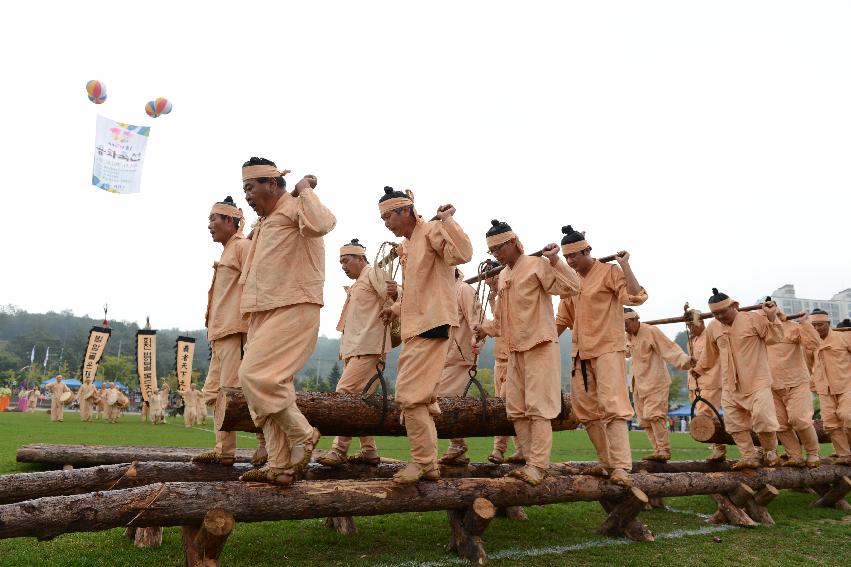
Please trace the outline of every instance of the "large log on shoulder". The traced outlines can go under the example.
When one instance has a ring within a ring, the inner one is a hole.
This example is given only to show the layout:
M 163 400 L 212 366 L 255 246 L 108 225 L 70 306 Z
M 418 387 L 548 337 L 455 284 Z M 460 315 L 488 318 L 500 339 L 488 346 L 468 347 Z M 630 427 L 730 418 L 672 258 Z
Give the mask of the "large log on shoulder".
M 618 498 L 625 491 L 603 479 L 587 475 L 554 475 L 535 487 L 513 478 L 485 479 L 447 479 L 401 486 L 390 480 L 303 481 L 286 488 L 260 483 L 224 482 L 195 483 L 191 482 L 165 483 L 134 488 L 69 496 L 58 496 L 0 506 L 0 538 L 21 537 L 51 538 L 66 532 L 95 531 L 116 527 L 177 526 L 200 524 L 208 510 L 218 507 L 231 514 L 237 522 L 375 515 L 442 510 L 457 510 L 469 507 L 476 498 L 486 498 L 496 507 L 540 505 L 574 501 L 595 501 Z M 766 468 L 744 472 L 640 474 L 634 476 L 635 486 L 649 496 L 668 497 L 732 492 L 742 483 L 756 489 L 769 484 L 781 489 L 834 483 L 851 473 L 850 466 L 827 465 L 816 468 Z
M 297 405 L 310 423 L 326 436 L 340 435 L 353 437 L 368 435 L 393 436 L 403 436 L 407 433 L 400 421 L 400 406 L 392 397 L 388 397 L 388 412 L 382 423 L 382 400 L 380 396 L 363 397 L 357 394 L 298 392 Z M 487 409 L 483 420 L 482 415 L 482 403 L 479 397 L 438 397 L 441 414 L 434 418 L 439 438 L 478 437 L 514 434 L 512 423 L 507 418 L 504 399 L 496 397 L 487 397 Z M 257 432 L 241 389 L 237 388 L 221 388 L 216 405 L 215 422 L 217 430 Z M 579 423 L 571 411 L 570 395 L 563 392 L 564 417 L 552 420 L 553 431 L 576 429 Z
M 697 441 L 706 443 L 734 445 L 735 443 L 731 435 L 724 430 L 717 417 L 713 416 L 700 415 L 694 417 L 691 421 L 689 429 L 692 437 Z M 820 443 L 829 443 L 830 439 L 828 433 L 824 430 L 823 425 L 821 420 L 814 420 L 814 424 Z M 751 434 L 755 445 L 759 446 L 759 440 L 756 434 Z

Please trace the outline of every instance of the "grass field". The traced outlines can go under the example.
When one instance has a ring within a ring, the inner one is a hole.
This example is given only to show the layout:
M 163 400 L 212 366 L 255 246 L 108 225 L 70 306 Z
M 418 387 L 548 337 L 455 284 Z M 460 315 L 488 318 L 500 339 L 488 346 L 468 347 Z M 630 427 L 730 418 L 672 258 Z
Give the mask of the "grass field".
M 656 542 L 639 544 L 600 536 L 593 531 L 605 516 L 598 503 L 576 503 L 528 508 L 529 522 L 496 519 L 484 535 L 492 566 L 527 565 L 721 566 L 725 565 L 774 566 L 848 565 L 851 561 L 851 515 L 835 509 L 811 509 L 814 496 L 784 490 L 770 507 L 777 525 L 746 530 L 705 524 L 705 516 L 715 510 L 709 496 L 665 499 L 669 510 L 644 511 L 640 516 L 658 538 Z M 322 565 L 445 565 L 459 562 L 444 550 L 450 532 L 444 512 L 357 518 L 359 535 L 347 538 L 325 528 L 321 520 L 237 524 L 222 554 L 223 566 Z M 50 423 L 44 411 L 36 414 L 0 413 L 0 474 L 38 470 L 38 466 L 15 463 L 15 449 L 20 445 L 36 442 L 207 447 L 212 443 L 211 425 L 188 429 L 176 421 L 157 427 L 140 423 L 138 416 L 126 415 L 118 425 L 80 423 L 76 414 L 67 412 L 65 423 Z M 58 565 L 79 566 L 181 566 L 183 562 L 179 528 L 166 528 L 160 549 L 135 549 L 119 528 L 103 532 L 66 534 L 46 543 L 28 539 L 0 540 L 0 566 Z M 595 456 L 584 432 L 556 432 L 552 460 L 592 460 Z M 684 460 L 705 458 L 707 447 L 693 442 L 687 434 L 671 434 L 675 458 Z M 379 438 L 378 446 L 384 456 L 399 458 L 407 457 L 407 441 L 399 438 Z M 490 450 L 490 439 L 471 439 L 471 458 L 483 462 Z M 649 442 L 642 432 L 631 433 L 634 458 L 649 454 Z M 248 448 L 255 446 L 254 436 L 240 432 L 237 445 Z M 320 444 L 325 449 L 331 444 L 326 437 Z

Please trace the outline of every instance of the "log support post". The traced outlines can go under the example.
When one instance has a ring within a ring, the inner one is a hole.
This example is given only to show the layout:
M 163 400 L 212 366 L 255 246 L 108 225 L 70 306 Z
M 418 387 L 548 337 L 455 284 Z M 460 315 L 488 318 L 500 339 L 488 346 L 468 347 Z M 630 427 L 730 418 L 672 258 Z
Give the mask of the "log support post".
M 230 513 L 220 508 L 213 508 L 206 513 L 201 526 L 182 526 L 182 536 L 186 567 L 219 567 L 219 557 L 223 549 L 224 545 L 234 526 L 234 518 Z
M 847 476 L 842 476 L 837 482 L 832 485 L 823 485 L 815 487 L 816 491 L 820 493 L 820 498 L 811 504 L 812 507 L 835 507 L 846 510 L 851 509 L 845 497 L 851 490 L 851 479 Z
M 450 544 L 446 547 L 448 551 L 457 553 L 459 557 L 477 565 L 482 565 L 486 563 L 487 557 L 481 537 L 492 519 L 496 514 L 496 508 L 489 500 L 480 497 L 475 499 L 470 507 L 465 509 L 447 511 L 452 532 Z
M 162 545 L 163 529 L 162 527 L 140 527 L 135 529 L 134 538 L 134 546 L 138 548 L 158 548 Z
M 649 497 L 649 504 L 650 508 L 655 509 L 665 509 L 666 506 L 662 497 Z
M 340 517 L 329 517 L 325 519 L 325 525 L 327 528 L 335 530 L 339 534 L 348 536 L 351 535 L 356 535 L 358 531 L 354 521 L 354 518 L 350 516 L 344 516 Z
M 716 502 L 718 509 L 714 515 L 709 520 L 710 523 L 717 524 L 725 523 L 742 527 L 755 527 L 758 525 L 745 511 L 734 504 L 729 497 L 723 494 L 710 494 L 711 498 Z
M 653 541 L 654 537 L 647 527 L 637 519 L 638 514 L 649 504 L 650 498 L 637 487 L 632 487 L 619 498 L 600 500 L 601 505 L 609 514 L 602 524 L 598 527 L 597 532 L 605 535 L 616 536 L 625 536 L 636 541 Z
M 741 483 L 737 488 L 728 494 L 729 499 L 733 504 L 742 509 L 754 520 L 759 523 L 767 525 L 774 525 L 774 521 L 770 514 L 765 506 L 756 501 L 757 492 L 750 488 L 747 484 Z M 771 493 L 769 488 L 768 496 Z M 767 484 L 766 488 L 771 486 Z

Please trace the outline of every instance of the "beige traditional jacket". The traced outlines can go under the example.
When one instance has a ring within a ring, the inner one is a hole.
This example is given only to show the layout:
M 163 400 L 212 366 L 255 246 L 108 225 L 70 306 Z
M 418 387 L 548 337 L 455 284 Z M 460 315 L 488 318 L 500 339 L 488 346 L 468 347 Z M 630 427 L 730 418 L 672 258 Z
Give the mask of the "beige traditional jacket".
M 238 233 L 232 236 L 225 246 L 219 261 L 213 264 L 214 274 L 208 294 L 208 301 L 205 322 L 209 342 L 238 333 L 247 333 L 249 321 L 240 314 L 240 304 L 243 286 L 239 282 L 243 267 L 248 256 L 251 242 Z
M 558 335 L 555 322 L 552 295 L 566 296 L 578 293 L 580 289 L 580 276 L 561 259 L 554 266 L 545 258 L 521 255 L 513 267 L 506 266 L 499 274 L 497 310 L 492 321 L 487 321 L 481 326 L 489 336 L 501 336 L 506 340 L 508 351 L 526 351 L 543 342 L 558 342 Z M 623 323 L 621 323 L 621 350 L 623 350 Z
M 346 287 L 347 297 L 336 329 L 343 334 L 340 340 L 340 357 L 344 360 L 353 356 L 382 354 L 382 340 L 384 343 L 383 352 L 389 352 L 392 348 L 389 328 L 385 334 L 385 327 L 378 315 L 389 300 L 385 286 L 375 285 L 376 273 L 372 266 L 367 265 L 352 285 Z
M 248 257 L 239 282 L 243 284 L 243 289 L 240 309 L 242 313 L 265 311 L 286 306 L 304 303 L 323 305 L 323 288 L 325 276 L 325 260 L 323 236 L 331 231 L 336 225 L 336 218 L 320 201 L 312 189 L 304 188 L 296 198 L 287 192 L 283 194 L 270 214 L 259 221 L 254 229 Z
M 635 337 L 626 333 L 627 349 L 631 354 L 631 365 L 630 370 L 631 380 L 630 389 L 645 398 L 652 392 L 669 388 L 671 381 L 666 362 L 682 370 L 690 368 L 690 357 L 675 342 L 671 340 L 658 328 L 652 325 L 641 324 Z
M 625 347 L 624 337 L 623 306 L 635 306 L 643 304 L 649 298 L 643 287 L 637 295 L 628 294 L 625 276 L 619 266 L 596 261 L 587 275 L 581 278 L 581 288 L 578 295 L 562 298 L 558 308 L 556 323 L 572 329 L 572 356 L 585 360 L 593 359 L 610 352 L 623 352 Z

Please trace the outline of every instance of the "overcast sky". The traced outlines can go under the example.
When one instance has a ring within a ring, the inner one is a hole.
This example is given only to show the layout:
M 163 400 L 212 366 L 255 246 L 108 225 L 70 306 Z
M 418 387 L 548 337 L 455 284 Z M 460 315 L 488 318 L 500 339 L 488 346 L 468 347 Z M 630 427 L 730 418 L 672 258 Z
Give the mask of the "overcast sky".
M 149 314 L 154 328 L 202 328 L 212 263 L 221 253 L 205 228 L 211 204 L 231 194 L 254 220 L 242 196 L 240 166 L 250 156 L 264 156 L 291 170 L 290 187 L 307 172 L 319 176 L 318 195 L 337 216 L 337 227 L 326 239 L 326 287 L 321 332 L 333 337 L 347 281 L 338 264 L 338 246 L 357 236 L 373 256 L 380 242 L 394 238 L 381 224 L 376 204 L 384 185 L 415 190 L 420 213 L 431 216 L 438 204 L 455 203 L 459 222 L 473 240 L 475 252 L 468 275 L 485 256 L 484 234 L 492 218 L 509 221 L 530 252 L 559 239 L 562 224 L 582 229 L 598 255 L 629 249 L 634 270 L 651 297 L 640 310 L 644 318 L 679 315 L 685 300 L 704 309 L 713 285 L 748 303 L 784 284 L 795 283 L 799 296 L 824 299 L 851 285 L 849 246 L 851 123 L 851 9 L 846 2 L 491 2 L 98 2 L 13 3 L 5 7 L 0 29 L 3 74 L 0 182 L 6 207 L 0 301 L 34 312 L 68 309 L 98 317 L 103 303 L 110 304 L 110 318 L 141 322 Z M 110 195 L 90 185 L 96 115 L 152 127 L 140 195 Z M 174 102 L 172 114 L 150 120 L 142 105 L 160 95 Z M 87 100 L 84 85 L 91 78 L 107 83 L 108 101 L 98 107 Z

